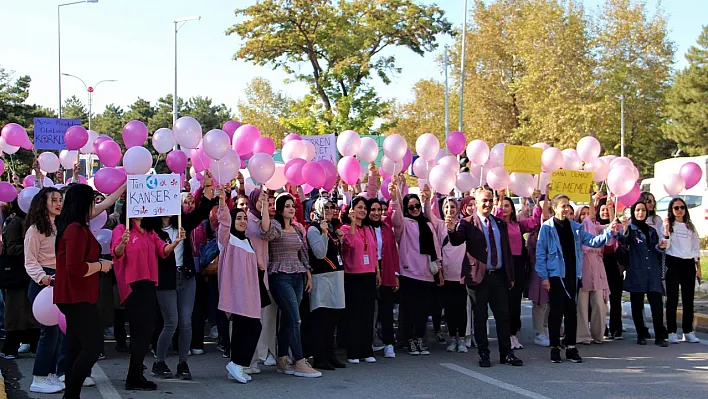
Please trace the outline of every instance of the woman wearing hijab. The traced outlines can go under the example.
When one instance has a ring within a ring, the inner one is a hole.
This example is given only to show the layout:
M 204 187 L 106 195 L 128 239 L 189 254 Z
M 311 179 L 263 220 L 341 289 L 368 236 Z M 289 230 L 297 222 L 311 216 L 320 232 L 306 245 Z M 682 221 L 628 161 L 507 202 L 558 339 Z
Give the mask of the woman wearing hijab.
M 397 184 L 397 180 L 394 176 L 389 190 L 392 194 L 390 205 L 392 209 L 391 219 L 399 244 L 401 270 L 400 283 L 401 302 L 400 307 L 400 325 L 402 338 L 407 340 L 407 350 L 410 355 L 428 355 L 429 351 L 424 341 L 427 319 L 432 299 L 432 293 L 436 275 L 443 284 L 440 247 L 435 228 L 427 217 L 423 215 L 421 198 L 414 194 L 409 194 L 403 197 L 402 204 L 398 201 L 401 196 Z M 430 189 L 426 186 L 422 195 L 423 202 L 428 202 L 430 195 Z
M 264 231 L 262 219 L 264 214 L 271 216 L 270 212 L 271 200 L 267 191 L 260 188 L 254 188 L 249 195 L 248 214 L 247 212 L 248 223 L 246 234 L 257 256 L 259 282 L 268 292 L 269 304 L 262 302 L 261 315 L 262 328 L 256 351 L 250 368 L 245 372 L 260 372 L 257 366 L 259 360 L 267 366 L 272 366 L 276 364 L 275 356 L 276 350 L 276 339 L 277 307 L 268 287 L 268 280 L 264 274 L 269 261 L 268 242 L 265 237 L 275 235 L 275 227 L 270 222 Z M 274 211 L 274 197 L 272 201 Z
M 347 366 L 337 359 L 335 352 L 334 331 L 341 312 L 345 307 L 344 274 L 344 264 L 341 256 L 340 241 L 331 224 L 334 209 L 336 205 L 327 198 L 319 197 L 313 205 L 310 217 L 312 222 L 307 232 L 307 237 L 312 279 L 312 291 L 310 295 L 310 309 L 306 309 L 311 312 L 311 330 L 313 337 L 314 367 L 323 370 L 333 370 L 337 368 L 343 368 Z
M 664 240 L 660 241 L 657 232 L 646 223 L 647 207 L 643 202 L 637 202 L 631 208 L 631 219 L 622 217 L 623 233 L 618 237 L 619 242 L 626 250 L 629 256 L 624 284 L 624 290 L 629 292 L 633 319 L 637 333 L 637 344 L 646 345 L 649 332 L 644 323 L 643 315 L 645 294 L 649 302 L 655 334 L 655 344 L 662 347 L 668 347 L 667 332 L 663 322 L 663 311 L 660 255 L 669 244 Z
M 622 268 L 617 261 L 616 254 L 617 242 L 614 240 L 602 248 L 602 257 L 609 290 L 609 303 L 610 307 L 609 328 L 606 332 L 607 339 L 622 339 L 622 298 L 624 277 Z M 609 225 L 615 217 L 614 212 L 614 205 L 612 201 L 607 198 L 601 198 L 597 203 L 595 213 L 596 222 L 600 225 Z

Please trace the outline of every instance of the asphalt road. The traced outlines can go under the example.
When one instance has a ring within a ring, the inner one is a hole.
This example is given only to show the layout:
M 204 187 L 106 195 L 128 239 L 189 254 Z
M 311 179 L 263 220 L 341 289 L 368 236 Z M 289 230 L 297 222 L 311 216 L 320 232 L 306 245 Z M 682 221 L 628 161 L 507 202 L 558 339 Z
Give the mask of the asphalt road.
M 396 359 L 385 359 L 379 355 L 377 364 L 348 365 L 347 369 L 327 372 L 319 379 L 306 379 L 277 374 L 274 367 L 263 367 L 262 374 L 253 376 L 253 381 L 245 385 L 227 379 L 225 368 L 227 362 L 216 349 L 214 344 L 208 345 L 205 355 L 190 357 L 189 363 L 194 379 L 190 381 L 156 380 L 159 389 L 154 392 L 130 392 L 123 389 L 128 360 L 127 355 L 108 351 L 108 358 L 99 362 L 92 372 L 98 383 L 97 387 L 84 389 L 81 396 L 86 399 L 153 398 L 230 398 L 236 396 L 240 398 L 407 398 L 546 398 L 705 398 L 708 385 L 708 334 L 697 334 L 706 343 L 698 344 L 683 343 L 665 348 L 656 347 L 651 340 L 648 346 L 637 346 L 631 320 L 624 320 L 628 329 L 624 340 L 578 347 L 585 361 L 581 364 L 552 364 L 549 360 L 549 349 L 532 345 L 530 309 L 525 305 L 521 340 L 526 348 L 515 353 L 526 362 L 524 367 L 499 366 L 495 339 L 491 343 L 493 368 L 479 369 L 475 350 L 466 354 L 448 353 L 442 345 L 430 341 L 431 356 L 412 357 L 400 351 Z M 0 360 L 10 398 L 38 398 L 52 396 L 29 393 L 33 358 L 26 357 L 13 361 Z M 177 358 L 168 357 L 168 365 L 175 370 Z M 153 359 L 146 359 L 146 366 L 151 367 Z M 491 336 L 495 335 L 492 321 Z

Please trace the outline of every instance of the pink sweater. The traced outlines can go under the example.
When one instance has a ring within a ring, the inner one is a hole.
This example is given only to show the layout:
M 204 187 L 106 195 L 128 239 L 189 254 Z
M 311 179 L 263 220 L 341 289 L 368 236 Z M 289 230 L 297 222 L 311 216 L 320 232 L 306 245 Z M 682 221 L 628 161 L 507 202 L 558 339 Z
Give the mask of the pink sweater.
M 56 235 L 54 232 L 48 237 L 38 231 L 35 225 L 31 225 L 25 234 L 24 243 L 25 267 L 27 273 L 35 283 L 38 283 L 47 275 L 43 268 L 56 269 L 56 260 L 55 249 Z
M 342 256 L 344 264 L 344 272 L 350 274 L 375 273 L 377 266 L 377 244 L 375 234 L 372 227 L 367 226 L 357 227 L 354 234 L 350 234 L 350 225 L 346 224 L 339 229 L 344 233 L 342 240 Z M 368 256 L 368 264 L 364 264 L 365 256 Z
M 391 222 L 399 244 L 399 253 L 401 268 L 401 276 L 423 281 L 434 282 L 434 277 L 430 271 L 429 256 L 420 254 L 419 231 L 418 222 L 412 219 L 405 218 L 401 209 L 400 201 L 390 201 L 389 209 L 392 209 Z M 428 224 L 433 233 L 435 250 L 438 258 L 438 262 L 440 262 L 441 256 L 440 247 L 436 229 L 432 223 L 428 222 Z
M 438 208 L 433 197 L 431 207 L 425 210 L 431 209 L 428 214 L 432 223 L 435 227 L 436 236 L 441 247 L 443 274 L 445 281 L 454 281 L 459 283 L 462 276 L 462 265 L 466 252 L 466 245 L 453 246 L 446 238 L 448 237 L 448 230 L 444 220 L 441 220 L 438 215 Z
M 534 206 L 531 218 L 520 220 L 516 223 L 511 222 L 507 223 L 508 233 L 512 255 L 515 256 L 522 254 L 523 246 L 522 235 L 530 232 L 536 229 L 540 226 L 541 222 L 542 209 L 538 206 Z M 493 215 L 503 220 L 503 211 L 501 208 L 497 208 Z

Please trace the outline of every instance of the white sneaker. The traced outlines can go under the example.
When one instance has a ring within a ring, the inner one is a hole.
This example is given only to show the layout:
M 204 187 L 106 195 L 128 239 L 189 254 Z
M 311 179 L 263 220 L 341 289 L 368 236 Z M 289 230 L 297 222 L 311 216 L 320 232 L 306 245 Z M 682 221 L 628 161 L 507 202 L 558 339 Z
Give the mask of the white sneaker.
M 465 345 L 467 348 L 471 348 L 472 346 L 472 335 L 469 335 L 465 337 L 464 341 Z
M 459 339 L 458 342 L 457 352 L 460 353 L 467 353 L 468 351 L 468 349 L 463 339 Z
M 277 364 L 276 360 L 273 355 L 269 353 L 264 363 L 265 366 L 274 366 Z
M 24 343 L 19 346 L 18 353 L 22 353 L 21 354 L 25 353 L 29 353 L 31 348 L 30 345 L 31 344 L 26 344 Z
M 536 333 L 534 339 L 534 344 L 537 345 L 545 347 L 549 347 L 550 346 L 550 342 L 549 338 L 547 334 L 540 334 Z
M 95 380 L 91 377 L 90 376 L 85 379 L 82 386 L 85 387 L 92 387 L 96 386 L 96 384 Z
M 683 335 L 683 340 L 688 342 L 691 343 L 698 343 L 702 342 L 695 336 L 695 332 L 691 332 L 687 334 L 685 332 Z
M 226 369 L 231 377 L 235 380 L 239 382 L 244 384 L 248 382 L 247 376 L 244 372 L 243 367 L 232 362 L 229 362 Z
M 668 342 L 671 344 L 678 344 L 679 342 L 678 335 L 675 333 L 670 333 L 668 338 Z
M 260 368 L 258 366 L 258 362 L 256 361 L 252 363 L 249 368 L 244 369 L 244 371 L 247 375 L 254 374 L 260 374 L 261 372 Z
M 458 343 L 458 339 L 455 337 L 451 337 L 447 346 L 446 350 L 449 352 L 455 352 L 457 351 Z
M 65 389 L 65 385 L 63 381 L 63 375 L 61 381 L 56 375 L 52 374 L 50 374 L 47 378 L 49 379 L 52 384 L 59 386 L 63 390 Z
M 202 355 L 204 354 L 204 350 L 202 349 L 191 349 L 189 353 L 190 357 L 192 355 Z
M 384 349 L 384 357 L 387 358 L 395 358 L 396 356 L 393 345 L 386 345 Z
M 347 359 L 347 362 L 351 364 L 359 364 L 360 362 L 360 360 L 358 359 Z
M 30 387 L 30 392 L 49 394 L 58 393 L 63 390 L 61 386 L 53 384 L 51 377 L 39 376 L 34 376 L 33 381 Z
M 367 363 L 376 363 L 376 358 L 372 356 L 373 357 L 368 357 L 363 360 Z

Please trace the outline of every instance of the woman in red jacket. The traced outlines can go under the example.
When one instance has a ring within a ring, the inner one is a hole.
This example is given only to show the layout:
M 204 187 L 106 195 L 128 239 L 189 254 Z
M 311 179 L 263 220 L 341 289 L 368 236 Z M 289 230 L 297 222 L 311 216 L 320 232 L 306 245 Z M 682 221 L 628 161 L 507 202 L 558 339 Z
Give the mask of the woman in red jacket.
M 103 340 L 103 331 L 100 314 L 96 305 L 99 291 L 98 272 L 109 272 L 113 266 L 111 261 L 99 259 L 101 248 L 88 226 L 88 222 L 94 210 L 93 189 L 87 185 L 78 184 L 70 187 L 67 192 L 62 210 L 56 221 L 57 234 L 56 245 L 56 270 L 54 286 L 54 301 L 66 317 L 68 348 L 65 360 L 66 377 L 64 398 L 71 399 L 79 398 L 83 381 L 89 376 L 92 366 L 98 359 Z

